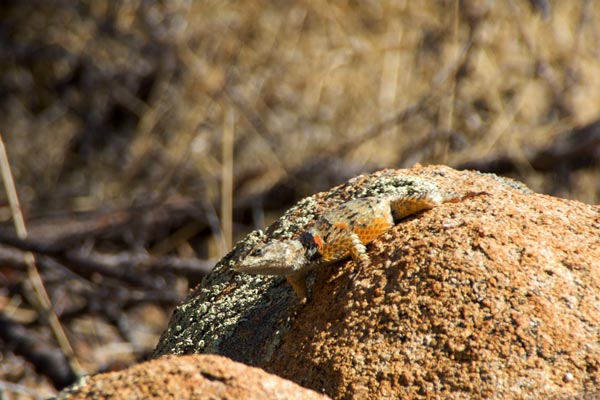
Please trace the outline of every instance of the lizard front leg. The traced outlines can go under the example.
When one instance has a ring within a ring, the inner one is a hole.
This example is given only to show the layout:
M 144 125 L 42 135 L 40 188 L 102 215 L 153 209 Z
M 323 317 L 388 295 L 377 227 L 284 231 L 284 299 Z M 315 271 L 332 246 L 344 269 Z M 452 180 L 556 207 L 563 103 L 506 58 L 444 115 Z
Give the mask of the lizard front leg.
M 350 236 L 350 241 L 351 245 L 350 250 L 350 255 L 358 268 L 352 279 L 356 279 L 361 273 L 363 268 L 370 264 L 370 259 L 367 253 L 366 247 L 357 234 L 351 231 Z
M 307 290 L 305 278 L 305 272 L 299 272 L 294 274 L 286 275 L 286 279 L 292 287 L 300 302 L 301 303 L 305 303 L 307 299 Z

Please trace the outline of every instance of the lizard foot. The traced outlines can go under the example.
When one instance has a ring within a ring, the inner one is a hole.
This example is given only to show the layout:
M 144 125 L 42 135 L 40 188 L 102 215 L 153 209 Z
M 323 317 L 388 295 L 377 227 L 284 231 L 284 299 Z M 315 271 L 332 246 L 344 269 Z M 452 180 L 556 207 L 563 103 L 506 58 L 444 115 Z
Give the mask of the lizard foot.
M 355 262 L 357 266 L 357 268 L 356 272 L 352 275 L 351 279 L 352 281 L 356 281 L 361 274 L 364 268 L 370 264 L 370 260 L 367 254 L 361 254 Z

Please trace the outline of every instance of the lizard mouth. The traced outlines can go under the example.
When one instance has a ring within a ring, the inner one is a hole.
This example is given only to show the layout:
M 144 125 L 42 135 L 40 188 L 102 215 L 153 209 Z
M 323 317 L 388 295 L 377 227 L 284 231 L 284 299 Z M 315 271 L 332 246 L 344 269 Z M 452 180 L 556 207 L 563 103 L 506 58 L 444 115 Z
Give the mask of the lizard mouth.
M 244 260 L 243 262 L 232 267 L 233 271 L 252 274 L 285 276 L 294 273 L 293 267 L 289 264 L 268 263 L 263 260 L 259 262 L 254 263 L 250 264 L 249 261 L 251 260 Z

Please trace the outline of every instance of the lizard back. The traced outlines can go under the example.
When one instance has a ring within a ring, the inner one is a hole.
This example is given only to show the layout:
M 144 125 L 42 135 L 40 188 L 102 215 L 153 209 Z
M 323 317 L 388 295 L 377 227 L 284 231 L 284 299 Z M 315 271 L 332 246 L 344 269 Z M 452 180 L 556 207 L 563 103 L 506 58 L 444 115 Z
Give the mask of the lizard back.
M 322 261 L 327 262 L 339 260 L 349 255 L 354 246 L 355 236 L 359 238 L 361 243 L 365 245 L 371 242 L 394 226 L 394 221 L 389 203 L 379 198 L 369 197 L 350 201 L 326 213 L 308 231 L 312 236 Z

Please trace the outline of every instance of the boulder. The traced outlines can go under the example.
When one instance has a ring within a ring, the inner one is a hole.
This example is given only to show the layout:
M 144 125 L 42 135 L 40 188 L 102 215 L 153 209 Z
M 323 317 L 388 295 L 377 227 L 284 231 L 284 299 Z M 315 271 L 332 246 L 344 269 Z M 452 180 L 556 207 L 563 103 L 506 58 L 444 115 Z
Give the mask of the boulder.
M 596 206 L 534 193 L 519 183 L 494 176 L 440 166 L 417 167 L 407 170 L 386 170 L 357 177 L 340 186 L 304 199 L 264 232 L 255 232 L 239 243 L 175 312 L 153 355 L 205 353 L 216 353 L 263 369 L 334 398 L 552 398 L 600 396 L 600 209 Z M 405 219 L 367 247 L 372 264 L 355 277 L 356 265 L 349 259 L 313 271 L 309 276 L 309 300 L 301 305 L 284 278 L 233 273 L 232 268 L 260 239 L 296 237 L 322 213 L 343 202 L 356 197 L 381 196 L 405 184 L 407 174 L 435 182 L 443 192 L 487 192 L 455 203 L 448 203 Z
M 59 395 L 58 399 L 104 399 L 119 400 L 156 398 L 161 399 L 193 399 L 198 400 L 221 399 L 305 399 L 324 400 L 328 398 L 291 382 L 258 369 L 234 362 L 224 357 L 213 355 L 190 355 L 188 356 L 166 356 L 136 365 L 122 371 L 106 373 L 83 378 L 79 383 L 64 391 Z

